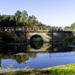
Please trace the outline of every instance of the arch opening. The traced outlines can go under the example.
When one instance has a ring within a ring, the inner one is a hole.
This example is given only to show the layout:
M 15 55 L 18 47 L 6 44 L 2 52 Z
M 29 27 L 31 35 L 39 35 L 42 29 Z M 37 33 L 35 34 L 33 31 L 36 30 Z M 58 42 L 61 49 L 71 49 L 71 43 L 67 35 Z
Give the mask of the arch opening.
M 30 46 L 35 49 L 40 49 L 43 45 L 43 38 L 39 35 L 33 35 L 30 39 Z

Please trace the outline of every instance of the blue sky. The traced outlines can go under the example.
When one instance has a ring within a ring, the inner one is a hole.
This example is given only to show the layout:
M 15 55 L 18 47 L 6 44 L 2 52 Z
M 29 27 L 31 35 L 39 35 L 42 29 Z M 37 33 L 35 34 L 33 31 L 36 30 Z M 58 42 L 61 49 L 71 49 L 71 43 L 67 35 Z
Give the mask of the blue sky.
M 73 23 L 75 22 L 75 0 L 0 0 L 0 14 L 3 15 L 3 14 L 10 15 L 14 15 L 14 13 L 18 10 L 22 11 L 25 10 L 26 10 L 29 16 L 30 16 L 34 15 L 37 19 L 38 21 L 43 23 L 47 25 L 54 26 L 59 26 L 64 27 L 65 26 L 69 26 Z

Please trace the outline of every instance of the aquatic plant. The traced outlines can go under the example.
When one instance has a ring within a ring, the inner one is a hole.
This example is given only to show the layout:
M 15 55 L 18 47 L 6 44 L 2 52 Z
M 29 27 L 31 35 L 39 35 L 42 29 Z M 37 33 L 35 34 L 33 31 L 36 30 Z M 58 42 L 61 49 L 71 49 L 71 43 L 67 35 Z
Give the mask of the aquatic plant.
M 5 66 L 1 68 L 0 66 L 0 73 L 13 72 L 18 71 L 22 71 L 30 70 L 32 69 L 28 68 L 29 66 L 24 67 L 26 68 L 18 68 L 14 69 L 16 68 L 10 68 L 13 67 L 13 64 L 8 64 L 11 66 Z

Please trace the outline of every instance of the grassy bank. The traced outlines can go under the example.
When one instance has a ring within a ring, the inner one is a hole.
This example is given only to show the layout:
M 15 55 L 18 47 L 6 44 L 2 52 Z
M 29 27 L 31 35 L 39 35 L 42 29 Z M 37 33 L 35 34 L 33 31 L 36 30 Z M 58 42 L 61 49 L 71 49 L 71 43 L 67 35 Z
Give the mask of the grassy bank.
M 75 64 L 71 64 L 67 65 L 62 65 L 48 68 L 42 69 L 38 69 L 25 71 L 19 71 L 6 73 L 1 73 L 0 75 L 75 75 Z

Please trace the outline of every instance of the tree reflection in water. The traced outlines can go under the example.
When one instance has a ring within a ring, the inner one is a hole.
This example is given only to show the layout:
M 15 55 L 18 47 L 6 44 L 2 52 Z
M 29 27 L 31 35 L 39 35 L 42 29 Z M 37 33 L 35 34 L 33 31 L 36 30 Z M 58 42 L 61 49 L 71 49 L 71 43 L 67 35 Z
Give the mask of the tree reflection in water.
M 0 48 L 0 59 L 16 59 L 16 60 L 19 64 L 22 63 L 22 62 L 26 64 L 28 62 L 30 61 L 28 61 L 30 57 L 35 58 L 36 58 L 36 53 L 31 53 L 27 52 L 27 46 L 23 45 L 6 45 L 1 47 Z

